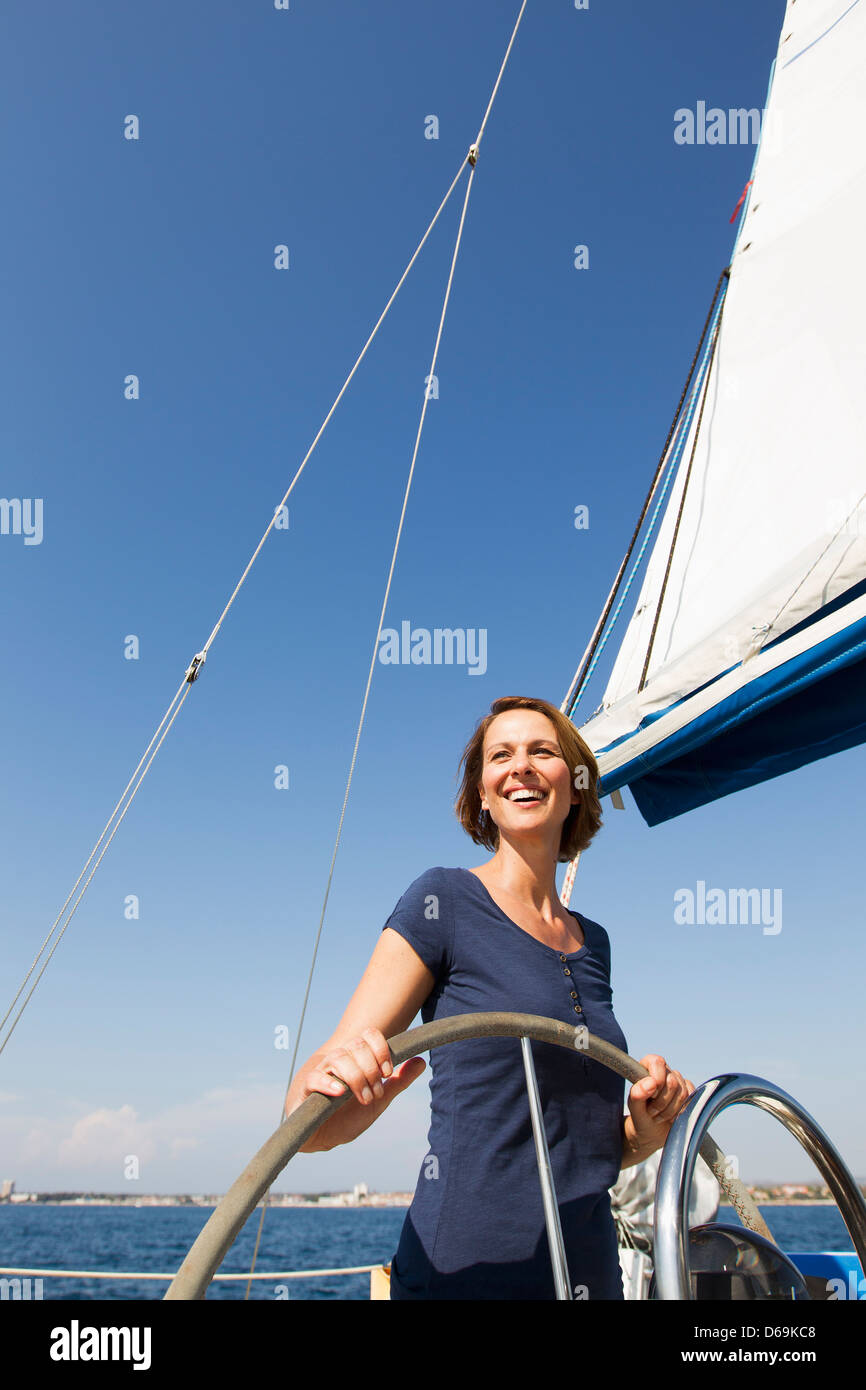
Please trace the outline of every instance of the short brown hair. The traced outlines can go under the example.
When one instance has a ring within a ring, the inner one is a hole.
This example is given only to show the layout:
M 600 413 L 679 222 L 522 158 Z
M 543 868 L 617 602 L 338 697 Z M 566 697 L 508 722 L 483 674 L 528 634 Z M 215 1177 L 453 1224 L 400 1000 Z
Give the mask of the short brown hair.
M 595 757 L 571 721 L 557 708 L 545 700 L 526 697 L 503 697 L 493 702 L 490 712 L 480 720 L 463 753 L 460 765 L 463 769 L 462 781 L 455 805 L 457 817 L 474 842 L 495 851 L 499 844 L 499 831 L 489 812 L 482 810 L 478 786 L 482 774 L 484 741 L 488 727 L 496 716 L 511 709 L 536 709 L 548 718 L 555 728 L 563 757 L 575 772 L 580 768 L 586 768 L 587 787 L 579 788 L 580 800 L 571 809 L 563 824 L 558 861 L 569 861 L 588 846 L 602 824 L 601 806 L 597 791 L 599 773 Z

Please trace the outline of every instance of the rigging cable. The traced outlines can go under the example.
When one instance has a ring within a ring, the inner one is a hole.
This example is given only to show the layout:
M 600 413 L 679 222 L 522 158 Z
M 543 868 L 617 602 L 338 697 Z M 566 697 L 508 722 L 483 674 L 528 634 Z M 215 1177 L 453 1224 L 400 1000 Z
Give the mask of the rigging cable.
M 663 470 L 664 464 L 681 415 L 684 403 L 692 382 L 701 351 L 712 321 L 723 284 L 730 274 L 730 267 L 725 267 L 719 276 L 710 306 L 674 416 L 651 484 L 617 575 L 590 642 L 560 708 L 570 717 L 585 688 L 590 672 L 588 668 L 597 648 L 600 638 Z
M 730 266 L 726 266 L 720 274 L 679 401 L 664 444 L 654 476 L 625 554 L 607 600 L 567 694 L 559 708 L 571 719 L 614 626 L 641 563 L 688 432 L 694 406 L 707 372 L 725 299 L 718 301 L 723 285 L 730 277 Z M 616 609 L 606 631 L 605 626 L 652 499 L 656 492 L 675 436 L 665 480 L 645 537 Z M 580 859 L 579 852 L 568 864 L 559 897 L 564 907 L 568 907 Z M 700 367 L 688 408 L 683 416 L 683 406 L 692 383 L 701 350 L 712 324 L 712 338 Z
M 696 453 L 706 401 L 708 396 L 712 365 L 714 359 L 721 319 L 719 314 L 715 324 L 709 352 L 709 357 L 689 461 L 685 474 L 682 491 L 665 569 L 660 588 L 654 617 L 639 683 L 637 689 L 639 694 L 645 686 L 647 673 L 671 569 L 689 484 Z
M 77 909 L 99 864 L 186 697 L 228 612 L 236 598 L 281 511 L 297 482 L 421 251 L 459 181 L 472 151 L 462 161 L 459 169 L 349 373 L 268 525 L 203 648 L 193 659 L 157 730 L 105 826 L 76 882 L 0 1023 L 0 1030 L 4 1026 L 59 925 L 76 890 L 106 836 L 119 808 L 123 808 L 88 878 L 81 889 L 29 993 L 0 1043 L 2 1053 Z M 136 783 L 136 777 L 152 747 L 153 751 Z M 168 719 L 167 725 L 154 749 L 153 744 Z
M 131 793 L 62 927 L 35 980 L 0 1045 L 0 1054 L 4 1050 L 12 1034 L 74 915 L 98 867 L 125 815 L 141 783 L 189 692 L 189 679 L 185 677 L 126 787 L 55 921 L 3 1018 L 0 1022 L 0 1029 L 4 1026 L 28 982 L 78 886 L 97 852 L 116 814 L 160 732 L 166 726 Z
M 286 1118 L 285 1108 L 296 1067 L 300 1040 L 310 993 L 338 849 L 368 701 L 393 576 L 429 399 L 429 383 L 434 375 L 474 176 L 479 146 L 497 92 L 528 0 L 523 1 L 477 136 L 466 157 L 470 169 L 447 282 L 413 451 L 374 643 L 335 841 L 297 1029 L 280 1120 L 282 1124 Z M 262 1200 L 261 1211 L 251 1263 L 250 1280 L 255 1269 L 270 1189 L 267 1189 Z M 245 1301 L 250 1297 L 249 1281 L 244 1296 Z

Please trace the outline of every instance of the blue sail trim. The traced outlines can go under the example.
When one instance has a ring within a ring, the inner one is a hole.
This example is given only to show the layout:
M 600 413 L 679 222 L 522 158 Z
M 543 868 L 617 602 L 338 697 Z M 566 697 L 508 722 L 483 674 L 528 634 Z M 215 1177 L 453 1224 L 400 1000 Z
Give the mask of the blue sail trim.
M 809 626 L 831 614 L 847 604 L 866 594 L 866 578 L 847 589 L 833 600 L 823 606 L 778 637 L 763 646 L 761 650 L 769 650 L 779 642 L 783 641 L 800 632 Z
M 866 594 L 866 578 L 848 589 L 831 601 L 776 638 L 762 646 L 761 651 L 767 651 L 860 597 Z M 646 714 L 638 727 L 641 731 L 649 728 L 655 722 L 686 702 L 733 670 L 739 663 L 732 664 L 693 688 L 686 694 L 664 707 Z M 633 729 L 595 751 L 596 756 L 609 752 L 632 739 L 638 730 Z
M 646 752 L 624 764 L 600 780 L 602 796 L 627 783 L 647 824 L 655 825 L 714 800 L 866 741 L 866 621 L 865 617 L 753 681 Z M 840 606 L 837 600 L 819 614 Z

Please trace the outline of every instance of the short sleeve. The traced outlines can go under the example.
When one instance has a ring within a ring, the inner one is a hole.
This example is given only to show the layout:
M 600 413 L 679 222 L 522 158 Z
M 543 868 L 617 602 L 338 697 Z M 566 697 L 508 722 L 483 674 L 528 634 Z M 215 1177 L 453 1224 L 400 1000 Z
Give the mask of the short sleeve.
M 577 915 L 584 930 L 585 938 L 592 951 L 602 962 L 607 978 L 608 984 L 610 984 L 611 965 L 611 951 L 609 934 L 603 926 L 592 919 L 588 919 L 578 912 Z M 591 934 L 587 932 L 587 926 L 592 928 Z
M 413 882 L 401 897 L 384 925 L 399 933 L 412 947 L 438 982 L 450 967 L 453 950 L 453 916 L 451 896 L 446 870 L 438 867 L 426 871 Z

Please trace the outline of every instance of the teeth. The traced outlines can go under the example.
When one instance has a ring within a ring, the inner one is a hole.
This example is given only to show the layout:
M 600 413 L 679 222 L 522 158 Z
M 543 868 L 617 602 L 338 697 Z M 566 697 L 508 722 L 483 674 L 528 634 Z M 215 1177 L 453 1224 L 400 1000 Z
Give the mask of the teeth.
M 508 799 L 515 801 L 541 801 L 543 798 L 543 792 L 524 789 L 518 789 L 508 794 Z

